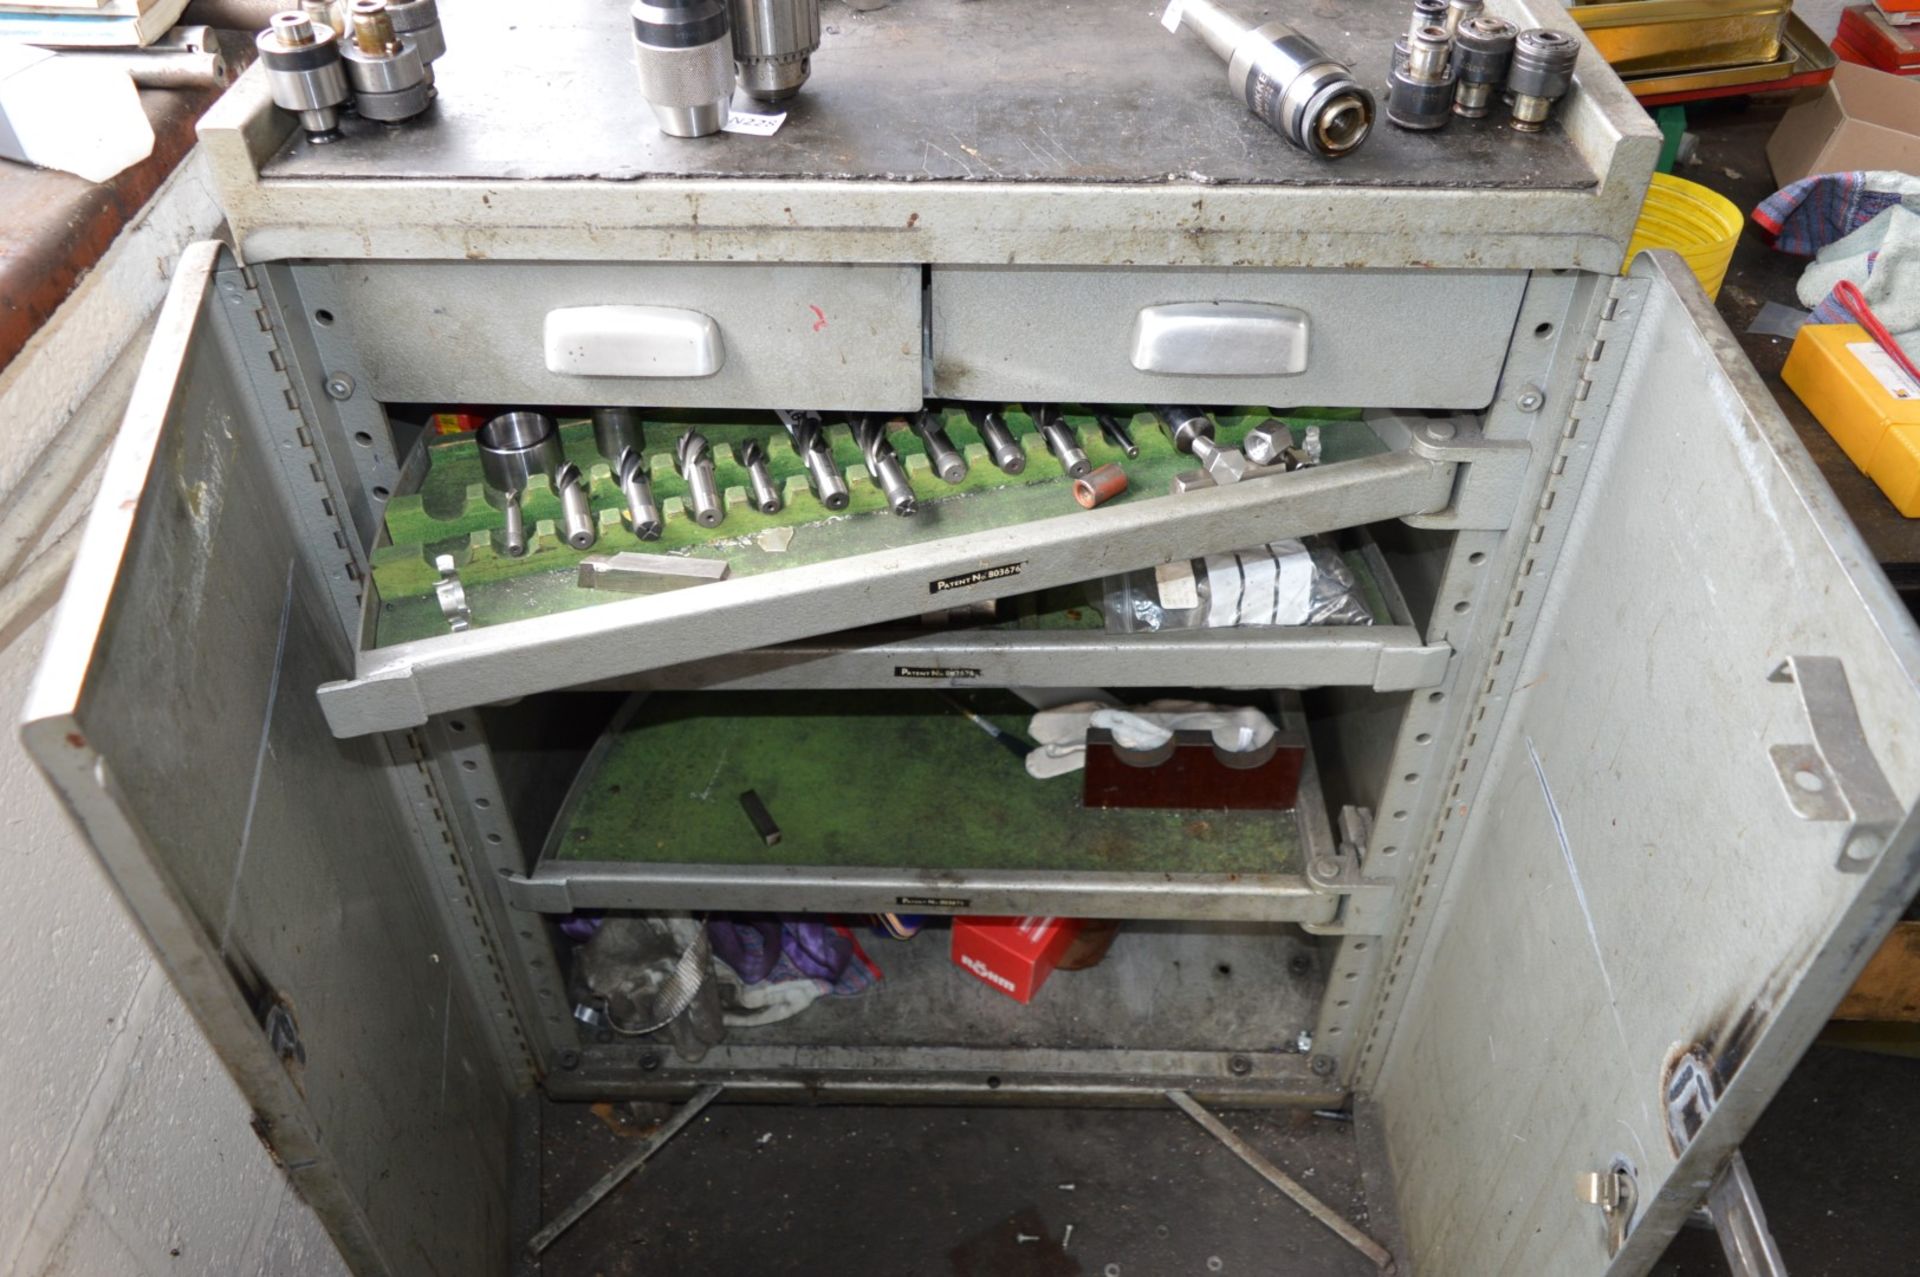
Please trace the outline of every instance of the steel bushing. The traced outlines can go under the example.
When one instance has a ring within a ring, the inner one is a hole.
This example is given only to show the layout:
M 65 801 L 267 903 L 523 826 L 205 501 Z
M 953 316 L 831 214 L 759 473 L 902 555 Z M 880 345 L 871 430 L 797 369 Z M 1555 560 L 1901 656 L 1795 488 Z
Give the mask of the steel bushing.
M 1453 111 L 1464 118 L 1482 118 L 1488 113 L 1494 93 L 1506 81 L 1518 31 L 1514 24 L 1503 19 L 1482 15 L 1463 23 L 1454 41 L 1453 62 L 1457 83 Z
M 1570 90 L 1579 46 L 1578 38 L 1558 30 L 1535 28 L 1520 32 L 1515 41 L 1506 88 L 1513 97 L 1511 126 L 1526 133 L 1539 131 L 1547 119 L 1555 102 Z

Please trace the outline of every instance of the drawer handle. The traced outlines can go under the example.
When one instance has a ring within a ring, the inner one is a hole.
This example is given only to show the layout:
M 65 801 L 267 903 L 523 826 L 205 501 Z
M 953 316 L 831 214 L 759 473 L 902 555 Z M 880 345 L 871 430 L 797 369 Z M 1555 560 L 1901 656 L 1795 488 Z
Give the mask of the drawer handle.
M 555 309 L 546 314 L 544 328 L 545 362 L 549 372 L 590 377 L 655 378 L 702 378 L 719 372 L 725 360 L 724 344 L 718 322 L 704 313 L 684 308 L 644 305 L 604 305 Z
M 1305 311 L 1279 304 L 1243 302 L 1199 302 L 1147 306 L 1139 311 L 1132 331 L 1131 365 L 1143 373 L 1232 376 L 1284 376 L 1302 373 L 1307 367 L 1309 324 Z

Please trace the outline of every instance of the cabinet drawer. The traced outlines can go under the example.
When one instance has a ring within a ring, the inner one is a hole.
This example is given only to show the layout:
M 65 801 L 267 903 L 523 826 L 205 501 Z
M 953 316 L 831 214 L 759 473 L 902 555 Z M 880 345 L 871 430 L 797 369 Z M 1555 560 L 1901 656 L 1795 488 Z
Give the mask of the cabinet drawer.
M 346 325 L 381 401 L 609 404 L 749 408 L 795 407 L 880 411 L 912 410 L 922 402 L 921 276 L 915 267 L 857 265 L 449 263 L 372 262 L 298 268 L 302 296 Z M 690 365 L 684 335 L 698 326 L 701 347 Z M 637 315 L 647 330 L 636 334 L 628 320 Z
M 1491 400 L 1527 279 L 1524 272 L 1152 270 L 936 267 L 932 279 L 933 392 L 945 398 L 1023 402 L 1249 402 L 1380 407 L 1480 408 Z

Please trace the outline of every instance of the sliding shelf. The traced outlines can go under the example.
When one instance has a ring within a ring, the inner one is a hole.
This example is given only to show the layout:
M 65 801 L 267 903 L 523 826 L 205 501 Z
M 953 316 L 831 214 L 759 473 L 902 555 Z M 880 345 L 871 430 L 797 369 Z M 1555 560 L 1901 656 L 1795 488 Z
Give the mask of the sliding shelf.
M 423 725 L 431 715 L 545 691 L 592 685 L 659 669 L 1109 576 L 1168 562 L 1393 519 L 1417 519 L 1425 526 L 1503 526 L 1513 513 L 1515 462 L 1525 462 L 1524 449 L 1483 442 L 1474 417 L 1408 419 L 1387 417 L 1353 425 L 1390 445 L 1387 450 L 1305 469 L 1020 521 L 768 570 L 660 595 L 642 596 L 376 647 L 382 605 L 378 588 L 368 590 L 354 677 L 321 686 L 318 696 L 333 733 L 344 738 Z M 918 521 L 875 514 L 847 521 L 894 537 L 922 535 Z M 1198 680 L 1182 673 L 1179 648 L 1160 650 L 1164 674 L 1147 682 L 1190 686 Z M 1153 647 L 1114 645 L 1122 655 L 1153 652 Z
M 1094 809 L 1081 805 L 1081 773 L 1039 780 L 938 693 L 663 693 L 635 697 L 591 751 L 555 821 L 540 862 L 531 874 L 505 879 L 506 898 L 517 908 L 558 915 L 581 909 L 698 909 L 824 913 L 1047 913 L 1064 916 L 1325 923 L 1337 914 L 1339 895 L 1308 883 L 1307 864 L 1337 852 L 1309 748 L 1294 811 Z M 746 790 L 756 791 L 782 832 L 777 846 L 766 846 L 739 802 Z M 982 696 L 981 711 L 1004 728 L 1023 733 L 1028 715 L 1011 696 Z M 1283 742 L 1306 746 L 1302 720 L 1291 712 L 1281 719 Z

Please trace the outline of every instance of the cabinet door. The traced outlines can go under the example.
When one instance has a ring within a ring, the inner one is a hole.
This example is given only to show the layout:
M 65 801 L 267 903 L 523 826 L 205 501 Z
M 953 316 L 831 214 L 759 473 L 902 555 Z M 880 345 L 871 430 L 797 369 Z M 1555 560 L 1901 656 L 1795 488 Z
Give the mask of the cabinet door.
M 1920 688 L 1920 635 L 1733 338 L 1675 255 L 1643 255 L 1619 292 L 1610 341 L 1629 341 L 1610 407 L 1568 439 L 1567 471 L 1588 467 L 1571 514 L 1554 567 L 1549 534 L 1511 596 L 1512 616 L 1543 591 L 1532 636 L 1501 656 L 1519 669 L 1473 711 L 1459 779 L 1413 891 L 1438 897 L 1426 940 L 1391 957 L 1401 1013 L 1375 1030 L 1385 1045 L 1377 1081 L 1415 1271 L 1437 1273 L 1639 1274 L 1650 1265 L 1733 1152 L 1920 882 Z M 1580 1176 L 1629 1167 L 1638 1196 L 1625 1244 L 1610 1256 L 1602 1212 L 1579 1197 Z
M 297 531 L 325 498 L 255 290 L 215 243 L 185 252 L 113 449 L 29 704 L 23 735 L 255 1112 L 255 1127 L 359 1274 L 478 1273 L 506 1270 L 510 1112 L 507 1078 L 428 892 L 417 846 L 423 834 L 383 737 L 338 741 L 324 727 L 314 688 L 352 668 L 351 647 L 329 593 L 346 551 L 315 554 Z

